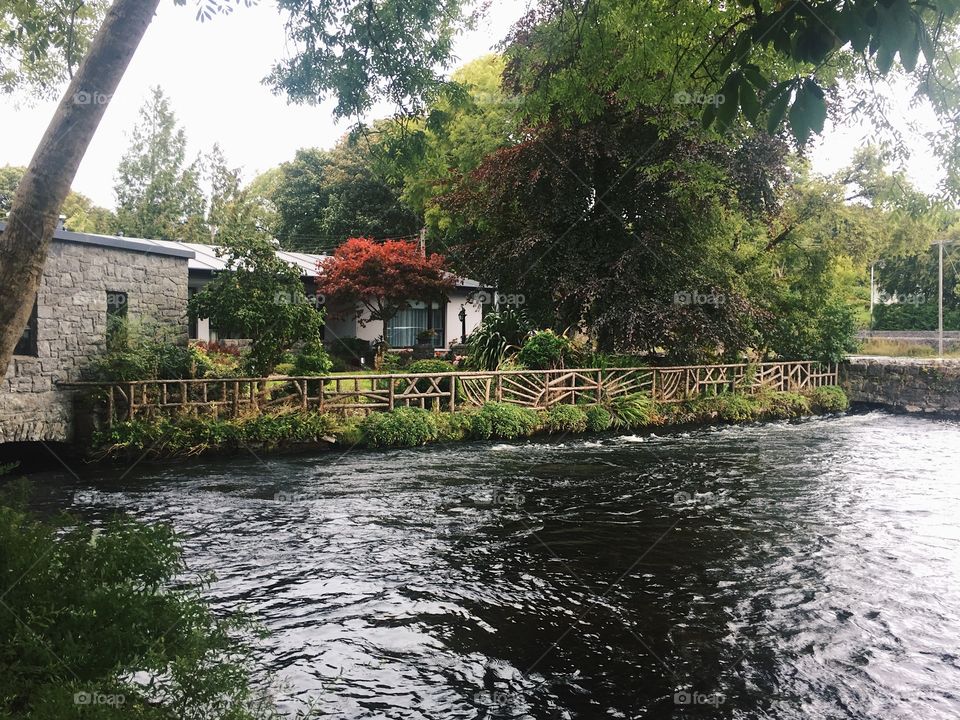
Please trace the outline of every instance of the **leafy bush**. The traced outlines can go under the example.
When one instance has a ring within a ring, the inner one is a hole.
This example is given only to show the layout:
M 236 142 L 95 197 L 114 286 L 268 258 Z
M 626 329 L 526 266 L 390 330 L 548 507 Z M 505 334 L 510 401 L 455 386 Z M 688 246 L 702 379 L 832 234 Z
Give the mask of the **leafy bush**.
M 94 446 L 109 455 L 148 453 L 156 457 L 170 457 L 196 454 L 211 449 L 227 450 L 241 448 L 245 442 L 277 447 L 286 443 L 314 442 L 331 433 L 336 426 L 336 418 L 327 414 L 294 411 L 232 420 L 224 420 L 205 417 L 177 417 L 141 418 L 114 424 L 112 428 L 94 434 Z
M 454 413 L 442 413 L 434 415 L 437 428 L 437 440 L 444 442 L 453 442 L 465 440 L 471 436 L 473 424 L 472 417 L 475 411 L 463 411 Z
M 811 414 L 811 404 L 809 398 L 794 392 L 771 392 L 757 396 L 757 401 L 760 405 L 762 414 L 780 418 L 800 417 Z
M 423 445 L 439 437 L 435 414 L 419 408 L 397 408 L 388 412 L 375 412 L 370 414 L 360 422 L 359 426 L 366 443 L 373 447 L 406 447 Z
M 159 379 L 184 379 L 195 377 L 197 361 L 196 353 L 190 348 L 175 341 L 175 336 L 168 328 L 150 323 L 138 323 L 112 317 L 111 321 L 118 326 L 111 331 L 111 339 L 104 353 L 92 361 L 85 375 L 101 380 L 114 381 L 129 381 Z
M 544 330 L 535 333 L 525 341 L 517 356 L 517 360 L 528 368 L 541 370 L 559 368 L 563 367 L 571 357 L 573 350 L 573 345 L 569 339 L 555 333 L 551 330 Z
M 307 344 L 299 354 L 297 354 L 294 360 L 294 364 L 297 374 L 305 376 L 312 375 L 326 375 L 332 370 L 333 362 L 330 356 L 324 348 L 322 344 L 318 342 L 313 342 Z
M 530 329 L 530 323 L 524 311 L 509 309 L 488 314 L 471 334 L 468 339 L 469 355 L 467 361 L 467 366 L 477 370 L 494 370 L 500 368 L 503 363 L 518 351 Z
M 628 395 L 620 395 L 607 399 L 604 406 L 611 417 L 611 426 L 620 429 L 626 429 L 640 427 L 651 424 L 656 416 L 656 406 L 651 397 L 642 393 L 637 393 Z
M 587 415 L 583 408 L 575 405 L 555 405 L 544 413 L 543 422 L 543 428 L 551 433 L 567 432 L 580 433 L 586 431 L 588 424 Z
M 294 363 L 288 363 L 284 362 L 277 365 L 274 370 L 274 375 L 285 376 L 292 376 L 297 374 L 297 369 Z
M 410 373 L 421 373 L 426 374 L 447 373 L 456 371 L 456 367 L 450 362 L 436 359 L 425 359 L 416 361 L 410 364 L 404 371 Z M 431 387 L 431 382 L 427 379 L 421 379 L 416 382 L 416 387 L 417 391 L 423 393 L 428 391 Z M 449 393 L 450 389 L 450 378 L 444 378 L 437 384 L 441 392 Z
M 594 405 L 586 408 L 586 413 L 587 429 L 593 432 L 602 432 L 607 430 L 611 427 L 613 419 L 609 411 L 600 405 Z
M 846 394 L 842 388 L 838 386 L 822 386 L 814 390 L 811 396 L 811 402 L 820 412 L 843 412 L 849 408 L 849 400 Z
M 530 409 L 505 403 L 492 402 L 486 404 L 471 416 L 471 437 L 478 439 L 512 439 L 529 436 L 535 432 L 539 425 L 539 418 L 536 412 Z
M 98 532 L 85 525 L 56 526 L 35 520 L 18 503 L 0 505 L 0 571 L 4 577 L 17 580 L 5 586 L 0 624 L 0 657 L 4 657 L 4 672 L 0 674 L 0 717 L 56 720 L 76 717 L 205 720 L 239 720 L 277 716 L 273 708 L 252 689 L 249 679 L 255 668 L 248 638 L 253 628 L 243 617 L 213 613 L 201 596 L 202 584 L 190 581 L 174 531 L 162 525 L 143 525 L 119 518 Z M 94 694 L 107 700 L 90 706 L 78 706 L 77 696 Z
M 760 406 L 753 397 L 745 395 L 728 393 L 721 394 L 697 404 L 700 409 L 715 411 L 719 418 L 727 422 L 744 422 L 756 419 L 760 413 Z

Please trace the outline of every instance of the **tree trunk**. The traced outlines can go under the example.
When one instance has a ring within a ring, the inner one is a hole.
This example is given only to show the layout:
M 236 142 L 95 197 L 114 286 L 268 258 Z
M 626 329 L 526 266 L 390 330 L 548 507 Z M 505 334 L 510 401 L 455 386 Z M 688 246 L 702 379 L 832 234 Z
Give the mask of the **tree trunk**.
M 12 357 L 13 349 L 27 324 L 40 283 L 44 264 L 60 211 L 77 171 L 112 96 L 156 11 L 160 0 L 116 0 L 60 103 L 15 193 L 5 230 L 0 236 L 0 379 L 4 375 Z

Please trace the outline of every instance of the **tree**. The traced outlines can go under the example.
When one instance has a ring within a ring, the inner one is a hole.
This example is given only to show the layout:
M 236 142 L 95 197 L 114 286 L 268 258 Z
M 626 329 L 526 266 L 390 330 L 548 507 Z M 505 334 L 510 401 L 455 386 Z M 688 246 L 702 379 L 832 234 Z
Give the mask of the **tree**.
M 387 175 L 395 175 L 402 188 L 401 200 L 425 220 L 425 224 L 438 234 L 450 229 L 450 221 L 442 205 L 435 200 L 452 189 L 462 175 L 475 169 L 487 155 L 515 140 L 517 126 L 516 99 L 509 97 L 502 89 L 504 62 L 502 57 L 491 54 L 477 59 L 454 72 L 451 79 L 460 92 L 449 91 L 434 99 L 419 119 L 382 123 L 381 137 L 374 147 L 375 161 Z
M 40 281 L 47 252 L 57 223 L 59 211 L 68 194 L 77 169 L 100 122 L 110 97 L 115 91 L 156 9 L 159 0 L 115 0 L 87 54 L 71 81 L 33 157 L 13 199 L 5 231 L 0 237 L 0 372 L 6 372 L 16 344 L 28 320 Z
M 218 234 L 218 254 L 225 258 L 228 269 L 220 273 L 190 300 L 188 309 L 192 318 L 208 318 L 214 326 L 231 329 L 252 341 L 246 357 L 247 371 L 260 378 L 269 375 L 293 346 L 302 342 L 315 346 L 321 342 L 324 312 L 307 299 L 300 269 L 278 257 L 276 243 L 264 234 L 249 233 L 250 218 L 243 214 L 251 211 L 252 203 L 243 203 L 237 206 L 239 213 L 229 218 Z
M 785 148 L 778 153 L 752 152 L 748 141 L 738 151 L 704 134 L 696 125 L 667 120 L 656 109 L 630 110 L 612 104 L 603 117 L 576 127 L 549 124 L 524 129 L 525 142 L 495 152 L 442 201 L 458 222 L 458 240 L 448 255 L 457 271 L 491 285 L 524 295 L 531 320 L 543 327 L 585 329 L 602 350 L 630 351 L 667 349 L 678 362 L 728 357 L 755 343 L 765 310 L 751 300 L 748 280 L 758 235 L 770 211 L 761 199 L 751 208 L 750 197 L 762 198 L 774 191 Z M 733 183 L 734 173 L 751 178 L 758 188 L 750 193 L 746 182 Z M 675 129 L 665 136 L 663 128 L 672 125 Z
M 7 2 L 0 6 L 0 33 L 3 37 L 0 47 L 0 92 L 27 91 L 36 96 L 48 96 L 55 92 L 63 81 L 70 77 L 87 51 L 109 5 L 105 0 L 94 0 L 90 2 L 72 2 L 64 4 L 52 2 Z
M 80 193 L 71 190 L 61 209 L 61 213 L 65 218 L 65 228 L 71 231 L 106 234 L 114 232 L 115 224 L 114 214 L 108 209 L 95 205 L 91 199 Z M 26 167 L 6 166 L 0 169 L 0 218 L 4 218 L 10 208 L 16 188 L 26 171 Z
M 117 199 L 117 229 L 128 236 L 198 242 L 210 241 L 204 215 L 205 201 L 199 185 L 201 169 L 198 161 L 186 164 L 186 134 L 178 125 L 168 99 L 159 87 L 154 87 L 140 111 L 138 123 L 133 132 L 129 149 L 120 161 L 115 188 Z
M 388 324 L 401 310 L 409 306 L 409 301 L 428 301 L 445 298 L 446 293 L 455 286 L 455 277 L 447 271 L 445 258 L 439 254 L 423 255 L 416 243 L 393 240 L 380 243 L 364 238 L 352 238 L 336 249 L 331 257 L 320 260 L 318 289 L 328 303 L 332 301 L 349 308 L 357 307 L 356 317 L 362 325 L 372 321 L 382 321 L 385 333 Z
M 338 98 L 335 117 L 362 117 L 378 99 L 385 99 L 415 114 L 421 110 L 425 99 L 434 95 L 447 84 L 440 71 L 451 62 L 453 38 L 467 21 L 466 11 L 470 0 L 379 0 L 375 3 L 368 0 L 278 0 L 279 10 L 287 14 L 287 35 L 296 48 L 295 56 L 276 64 L 268 79 L 277 93 L 284 93 L 294 101 L 315 103 L 332 94 Z
M 344 139 L 331 151 L 312 149 L 298 151 L 294 160 L 281 166 L 282 176 L 271 197 L 277 211 L 277 236 L 286 248 L 312 250 L 333 248 L 347 239 L 358 234 L 377 237 L 392 236 L 406 236 L 419 232 L 421 221 L 400 201 L 400 191 L 374 172 L 372 159 L 362 146 Z

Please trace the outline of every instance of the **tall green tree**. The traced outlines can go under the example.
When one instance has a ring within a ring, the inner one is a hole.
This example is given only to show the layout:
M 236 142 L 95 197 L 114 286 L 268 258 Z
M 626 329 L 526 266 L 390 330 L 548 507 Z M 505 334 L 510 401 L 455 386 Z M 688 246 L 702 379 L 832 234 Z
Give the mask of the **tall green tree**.
M 114 232 L 115 220 L 113 212 L 108 209 L 95 205 L 91 199 L 80 193 L 71 190 L 68 195 L 61 209 L 61 213 L 65 218 L 65 228 L 71 231 L 107 234 Z M 16 189 L 26 171 L 25 167 L 5 166 L 0 169 L 0 219 L 4 219 L 10 209 Z
M 154 87 L 139 114 L 138 122 L 132 133 L 129 148 L 120 161 L 114 187 L 117 198 L 117 230 L 129 236 L 197 242 L 209 241 L 205 218 L 205 200 L 200 187 L 201 169 L 199 161 L 188 163 L 186 159 L 186 133 L 178 124 L 168 98 L 159 87 Z
M 355 142 L 346 137 L 331 151 L 308 149 L 298 151 L 294 160 L 281 166 L 282 175 L 271 197 L 277 212 L 276 234 L 286 248 L 311 250 L 332 249 L 350 237 L 359 235 L 377 237 L 404 237 L 418 232 L 422 221 L 401 201 L 401 189 L 376 172 L 373 159 L 362 140 Z

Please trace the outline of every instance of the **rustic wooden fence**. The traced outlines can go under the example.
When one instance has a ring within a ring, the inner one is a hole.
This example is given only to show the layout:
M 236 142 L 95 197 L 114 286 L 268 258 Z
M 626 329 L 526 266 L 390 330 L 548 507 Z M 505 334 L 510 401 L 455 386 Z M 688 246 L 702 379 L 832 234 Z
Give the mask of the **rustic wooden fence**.
M 679 402 L 724 392 L 755 393 L 764 390 L 800 392 L 838 383 L 838 366 L 807 361 L 771 363 L 632 368 L 533 370 L 416 374 L 409 373 L 338 375 L 332 376 L 167 380 L 103 383 L 90 382 L 66 383 L 62 387 L 92 391 L 101 402 L 106 423 L 162 414 L 201 414 L 229 417 L 280 409 L 345 413 L 390 410 L 401 406 L 451 410 L 497 401 L 541 409 L 560 404 L 595 404 L 616 396 L 642 393 L 659 402 Z

